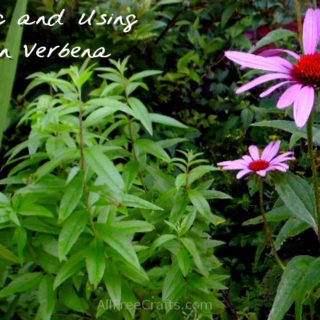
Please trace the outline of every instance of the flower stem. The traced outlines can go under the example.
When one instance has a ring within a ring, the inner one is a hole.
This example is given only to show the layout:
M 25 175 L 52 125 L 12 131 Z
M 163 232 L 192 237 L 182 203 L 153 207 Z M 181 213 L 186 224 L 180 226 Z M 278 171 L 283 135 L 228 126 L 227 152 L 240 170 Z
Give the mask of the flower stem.
M 260 212 L 262 216 L 264 224 L 264 228 L 267 239 L 272 250 L 272 252 L 276 260 L 279 265 L 283 270 L 285 269 L 285 265 L 284 263 L 279 256 L 277 252 L 275 244 L 272 236 L 272 232 L 268 222 L 266 216 L 264 208 L 263 191 L 263 183 L 262 178 L 258 177 L 259 193 L 259 202 Z
M 313 112 L 312 112 L 308 121 L 307 128 L 308 151 L 308 155 L 311 163 L 312 177 L 313 186 L 315 198 L 316 206 L 317 225 L 318 227 L 317 234 L 319 238 L 320 234 L 319 236 L 320 225 L 320 198 L 319 191 L 318 178 L 316 161 L 316 157 L 313 148 L 313 118 Z
M 298 0 L 294 0 L 294 4 L 297 18 L 298 31 L 300 47 L 302 48 L 303 47 L 302 36 L 302 27 L 303 29 L 302 20 L 302 15 L 300 1 Z

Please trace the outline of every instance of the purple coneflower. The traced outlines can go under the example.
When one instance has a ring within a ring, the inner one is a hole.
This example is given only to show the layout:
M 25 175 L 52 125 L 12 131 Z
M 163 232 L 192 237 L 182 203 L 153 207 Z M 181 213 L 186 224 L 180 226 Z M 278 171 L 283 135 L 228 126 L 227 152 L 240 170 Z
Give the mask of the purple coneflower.
M 272 86 L 261 94 L 260 97 L 265 97 L 282 86 L 289 85 L 280 97 L 277 103 L 277 108 L 283 109 L 293 105 L 293 112 L 296 125 L 301 128 L 305 125 L 309 118 L 315 102 L 315 91 L 320 85 L 320 53 L 315 52 L 320 38 L 320 9 L 308 9 L 304 20 L 303 31 L 303 49 L 304 55 L 301 56 L 294 52 L 289 50 L 279 49 L 273 49 L 267 50 L 258 55 L 247 53 L 232 51 L 225 52 L 226 57 L 244 67 L 252 68 L 269 72 L 240 87 L 236 92 L 239 94 L 264 83 L 275 80 L 281 80 L 281 82 Z M 289 61 L 281 57 L 282 54 L 287 54 L 295 59 L 294 65 Z
M 252 145 L 248 148 L 249 154 L 244 156 L 240 159 L 235 160 L 231 161 L 226 161 L 218 163 L 218 166 L 222 167 L 225 170 L 240 170 L 237 175 L 237 179 L 239 179 L 250 173 L 255 173 L 262 177 L 266 176 L 267 172 L 275 170 L 286 172 L 290 167 L 284 162 L 290 160 L 294 160 L 293 152 L 287 152 L 277 156 L 279 151 L 281 142 L 279 141 L 269 143 L 261 153 L 256 145 Z

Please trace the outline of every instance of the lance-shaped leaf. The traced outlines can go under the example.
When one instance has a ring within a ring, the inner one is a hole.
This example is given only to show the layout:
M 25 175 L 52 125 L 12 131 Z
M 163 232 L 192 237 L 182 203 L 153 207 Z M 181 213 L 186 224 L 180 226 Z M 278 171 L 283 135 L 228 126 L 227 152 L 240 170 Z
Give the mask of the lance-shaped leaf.
M 86 160 L 90 168 L 97 174 L 99 178 L 101 178 L 104 183 L 110 186 L 110 188 L 116 191 L 124 190 L 124 183 L 122 177 L 113 163 L 103 152 L 99 147 L 91 147 L 84 150 Z
M 276 296 L 274 300 L 273 305 L 268 317 L 268 320 L 282 320 L 296 299 L 298 286 L 301 280 L 309 267 L 310 263 L 314 262 L 314 258 L 309 256 L 297 256 L 290 261 L 287 266 L 281 278 L 281 280 L 277 290 Z
M 317 225 L 315 217 L 315 200 L 313 191 L 310 185 L 303 179 L 291 173 L 288 173 L 284 175 L 278 175 L 273 178 L 276 186 L 276 189 L 280 197 L 286 206 L 292 213 L 295 216 L 302 221 L 306 222 L 309 225 L 317 231 Z

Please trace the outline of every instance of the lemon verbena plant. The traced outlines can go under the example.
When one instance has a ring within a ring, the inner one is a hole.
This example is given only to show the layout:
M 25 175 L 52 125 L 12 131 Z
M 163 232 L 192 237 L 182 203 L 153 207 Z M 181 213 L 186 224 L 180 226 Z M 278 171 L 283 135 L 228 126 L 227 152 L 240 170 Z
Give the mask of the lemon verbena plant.
M 10 173 L 0 181 L 4 191 L 0 194 L 0 314 L 2 319 L 92 319 L 182 319 L 187 318 L 210 319 L 224 310 L 220 291 L 225 289 L 225 275 L 220 262 L 213 253 L 222 242 L 211 238 L 216 225 L 225 221 L 211 210 L 215 199 L 228 199 L 227 195 L 212 188 L 212 175 L 217 169 L 202 159 L 200 154 L 190 151 L 180 151 L 186 138 L 182 137 L 189 130 L 186 126 L 170 117 L 150 112 L 141 100 L 133 95 L 139 87 L 148 89 L 143 79 L 159 71 L 145 71 L 126 77 L 127 59 L 122 62 L 111 60 L 110 68 L 73 67 L 55 72 L 34 74 L 24 97 L 33 95 L 34 99 L 28 104 L 21 122 L 31 127 L 27 140 L 14 147 L 8 154 L 8 160 L 4 169 Z

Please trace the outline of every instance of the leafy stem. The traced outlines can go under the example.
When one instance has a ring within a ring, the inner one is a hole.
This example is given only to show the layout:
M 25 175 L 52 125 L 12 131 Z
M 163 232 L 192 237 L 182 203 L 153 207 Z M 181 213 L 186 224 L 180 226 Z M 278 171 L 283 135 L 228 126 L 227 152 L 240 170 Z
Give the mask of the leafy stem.
M 308 155 L 311 163 L 312 177 L 313 186 L 315 198 L 316 206 L 316 212 L 318 229 L 317 232 L 319 238 L 320 222 L 320 204 L 319 191 L 318 178 L 316 160 L 315 153 L 313 149 L 313 123 L 314 117 L 312 112 L 308 121 L 307 128 L 308 151 Z
M 262 216 L 264 225 L 264 229 L 267 239 L 272 250 L 272 252 L 276 260 L 279 265 L 283 270 L 285 269 L 285 265 L 284 263 L 279 256 L 277 252 L 275 244 L 272 236 L 272 232 L 267 219 L 266 216 L 264 207 L 263 188 L 263 180 L 259 176 L 258 180 L 259 196 L 259 206 L 260 212 Z
M 139 164 L 139 159 L 137 153 L 135 144 L 135 140 L 134 133 L 131 121 L 132 121 L 128 116 L 128 124 L 130 137 L 132 149 L 132 151 L 135 161 L 137 161 Z M 144 181 L 142 174 L 139 167 L 138 175 L 141 185 L 142 185 L 145 192 L 145 193 L 147 192 L 147 188 Z

